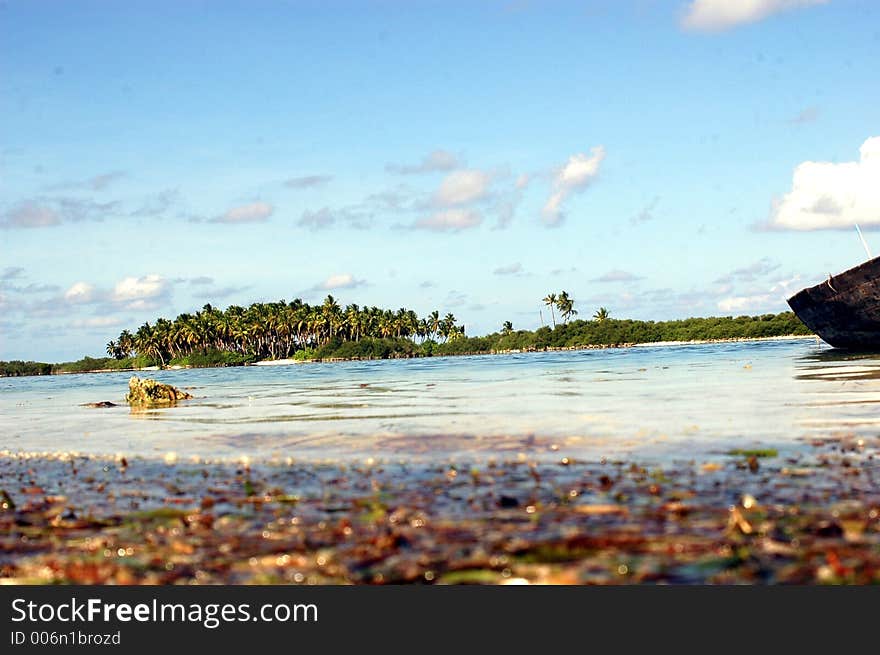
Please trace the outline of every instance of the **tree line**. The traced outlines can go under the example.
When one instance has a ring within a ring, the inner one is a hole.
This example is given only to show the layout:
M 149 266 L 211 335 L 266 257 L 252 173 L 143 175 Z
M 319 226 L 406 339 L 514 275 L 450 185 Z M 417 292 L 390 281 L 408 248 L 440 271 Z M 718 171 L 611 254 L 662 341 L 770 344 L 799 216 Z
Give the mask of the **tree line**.
M 106 345 L 107 354 L 119 361 L 134 356 L 146 357 L 160 365 L 201 353 L 222 352 L 257 359 L 280 359 L 293 357 L 301 352 L 317 350 L 329 344 L 366 339 L 407 339 L 420 342 L 448 342 L 464 336 L 464 328 L 451 312 L 442 317 L 436 310 L 421 318 L 414 311 L 401 308 L 396 311 L 352 304 L 342 307 L 331 294 L 319 305 L 311 305 L 301 300 L 255 303 L 245 308 L 234 304 L 223 311 L 207 303 L 199 312 L 181 314 L 173 320 L 159 318 L 153 323 L 145 323 L 133 333 L 126 330 Z
M 410 333 L 401 325 L 399 338 L 396 326 L 390 336 L 364 336 L 364 332 L 356 332 L 352 340 L 350 328 L 338 325 L 331 337 L 324 333 L 306 338 L 305 343 L 318 346 L 295 352 L 294 358 L 322 360 L 334 359 L 411 357 L 493 353 L 509 351 L 527 351 L 560 348 L 595 347 L 669 341 L 694 341 L 741 338 L 758 338 L 793 335 L 810 335 L 810 330 L 791 312 L 755 316 L 694 318 L 658 322 L 611 318 L 607 309 L 601 307 L 590 320 L 570 320 L 552 327 L 544 326 L 536 330 L 514 330 L 511 321 L 505 321 L 500 331 L 480 337 L 466 337 L 460 329 L 441 328 L 439 314 L 433 313 L 424 319 L 431 328 L 437 322 L 436 331 L 424 331 L 423 326 Z M 126 357 L 126 352 L 112 349 L 115 356 L 103 358 L 86 357 L 75 362 L 52 364 L 36 362 L 0 362 L 0 376 L 38 375 L 132 368 L 163 364 L 153 350 L 146 350 L 144 355 Z M 216 350 L 217 344 L 225 345 L 223 338 L 216 335 L 191 344 L 188 349 L 204 347 L 205 351 L 164 361 L 193 366 L 212 366 L 245 364 L 256 360 L 256 356 L 232 351 Z M 432 340 L 435 334 L 443 343 Z M 269 347 L 263 335 L 264 347 Z

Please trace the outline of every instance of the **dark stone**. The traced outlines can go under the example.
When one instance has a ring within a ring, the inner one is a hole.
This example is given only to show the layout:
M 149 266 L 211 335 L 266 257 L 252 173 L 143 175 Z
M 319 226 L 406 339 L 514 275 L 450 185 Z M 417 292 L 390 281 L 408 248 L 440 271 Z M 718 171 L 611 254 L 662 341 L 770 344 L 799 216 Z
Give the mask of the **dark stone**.
M 816 536 L 828 538 L 838 538 L 843 536 L 844 532 L 842 527 L 836 521 L 821 521 L 814 527 L 813 531 Z
M 514 508 L 519 506 L 519 502 L 517 498 L 511 496 L 501 495 L 498 501 L 498 506 L 502 508 Z

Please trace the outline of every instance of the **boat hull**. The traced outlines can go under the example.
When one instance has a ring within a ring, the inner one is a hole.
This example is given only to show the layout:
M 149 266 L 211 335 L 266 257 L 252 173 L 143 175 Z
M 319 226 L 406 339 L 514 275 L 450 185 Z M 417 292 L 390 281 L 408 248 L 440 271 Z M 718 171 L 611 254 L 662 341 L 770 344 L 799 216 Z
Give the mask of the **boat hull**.
M 821 338 L 833 347 L 854 350 L 880 350 L 880 256 L 813 286 L 802 290 L 787 300 L 797 317 Z

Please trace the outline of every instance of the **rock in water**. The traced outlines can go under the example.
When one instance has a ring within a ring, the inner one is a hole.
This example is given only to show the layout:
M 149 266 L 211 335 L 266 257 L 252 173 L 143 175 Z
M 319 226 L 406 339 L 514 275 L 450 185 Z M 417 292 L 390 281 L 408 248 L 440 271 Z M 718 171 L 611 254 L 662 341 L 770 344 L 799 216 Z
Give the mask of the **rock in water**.
M 132 376 L 129 381 L 129 392 L 126 397 L 126 401 L 132 405 L 142 406 L 175 404 L 178 400 L 191 399 L 193 396 L 170 385 L 164 384 L 149 378 L 141 379 L 136 376 Z

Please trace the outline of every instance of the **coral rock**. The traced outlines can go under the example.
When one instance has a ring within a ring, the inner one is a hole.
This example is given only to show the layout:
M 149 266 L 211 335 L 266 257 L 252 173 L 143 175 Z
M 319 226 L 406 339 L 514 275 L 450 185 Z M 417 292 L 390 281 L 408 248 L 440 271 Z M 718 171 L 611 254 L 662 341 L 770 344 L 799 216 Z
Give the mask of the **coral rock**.
M 161 383 L 149 378 L 141 379 L 136 376 L 132 376 L 129 381 L 129 392 L 125 399 L 129 404 L 141 406 L 160 405 L 169 405 L 174 404 L 179 400 L 189 399 L 193 396 L 170 385 Z

